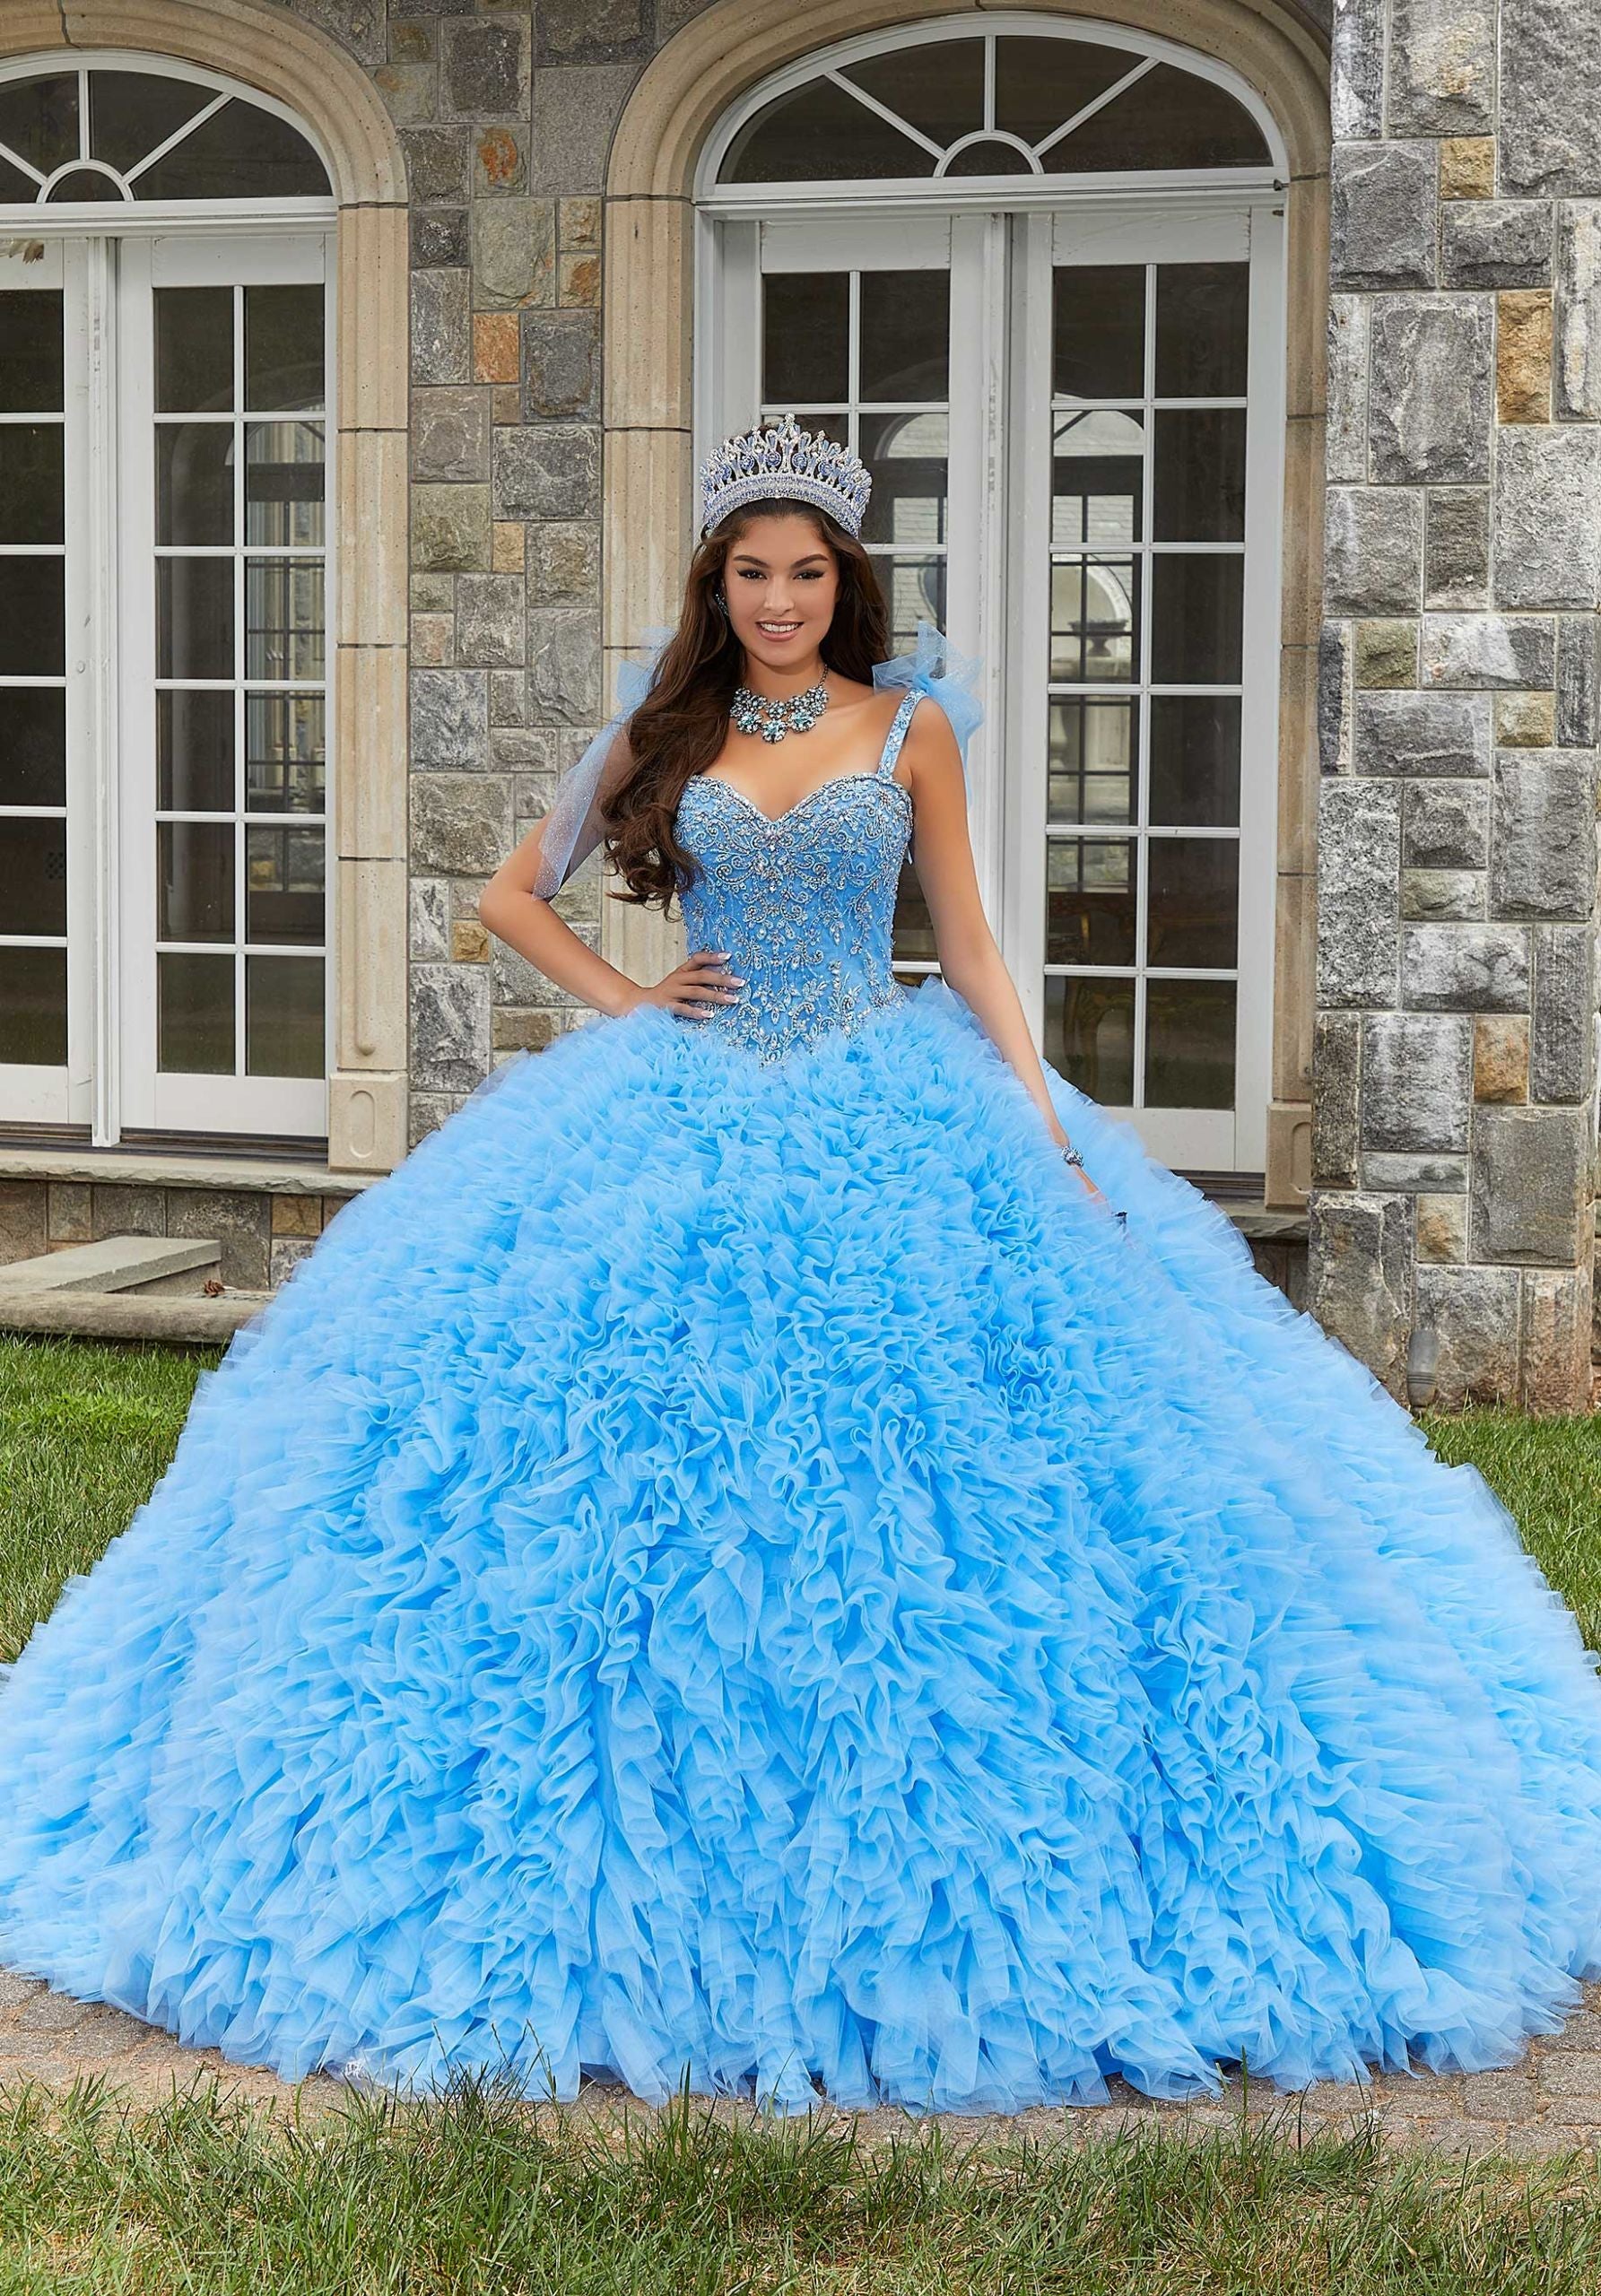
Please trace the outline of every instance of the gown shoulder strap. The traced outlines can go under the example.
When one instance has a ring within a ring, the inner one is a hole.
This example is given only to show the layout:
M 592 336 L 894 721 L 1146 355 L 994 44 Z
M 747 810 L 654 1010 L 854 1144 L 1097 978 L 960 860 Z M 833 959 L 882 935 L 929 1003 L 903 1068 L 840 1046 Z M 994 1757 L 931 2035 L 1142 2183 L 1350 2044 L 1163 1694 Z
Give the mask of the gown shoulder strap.
M 908 690 L 898 707 L 888 730 L 880 760 L 875 770 L 875 778 L 888 778 L 893 772 L 912 714 L 922 695 L 920 689 L 913 688 Z

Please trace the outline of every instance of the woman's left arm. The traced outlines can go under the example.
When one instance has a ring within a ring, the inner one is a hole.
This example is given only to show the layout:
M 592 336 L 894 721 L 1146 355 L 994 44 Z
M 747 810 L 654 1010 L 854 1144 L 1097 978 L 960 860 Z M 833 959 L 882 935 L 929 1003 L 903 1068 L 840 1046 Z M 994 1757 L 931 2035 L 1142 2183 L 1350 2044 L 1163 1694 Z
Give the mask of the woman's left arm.
M 901 754 L 908 770 L 915 813 L 911 855 L 933 924 L 941 975 L 964 1001 L 1039 1106 L 1052 1139 L 1064 1147 L 1071 1144 L 1051 1102 L 1039 1056 L 1016 988 L 985 916 L 970 842 L 964 770 L 955 738 L 944 711 L 926 701 L 912 715 Z M 1080 1177 L 1092 1193 L 1100 1193 L 1081 1169 Z

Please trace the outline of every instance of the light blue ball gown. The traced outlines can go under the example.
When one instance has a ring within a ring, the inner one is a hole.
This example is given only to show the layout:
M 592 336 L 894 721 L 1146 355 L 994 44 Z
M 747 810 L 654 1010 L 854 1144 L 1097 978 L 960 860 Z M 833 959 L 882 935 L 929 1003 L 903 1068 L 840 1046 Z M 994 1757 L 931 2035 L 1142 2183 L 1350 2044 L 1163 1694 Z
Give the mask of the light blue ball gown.
M 705 1022 L 644 1005 L 504 1065 L 395 1172 L 352 1202 L 199 1387 L 173 1463 L 131 1526 L 32 1637 L 0 1699 L 0 1959 L 289 2077 L 323 2067 L 425 2090 L 453 2068 L 513 2065 L 535 2089 L 570 2098 L 587 2070 L 660 2100 L 677 2088 L 971 2112 L 1104 2100 L 1112 2073 L 1159 2098 L 1211 2091 L 1234 2059 L 1287 2089 L 1378 2066 L 1494 2067 L 1562 2021 L 1601 1964 L 1601 1666 L 1477 1474 L 1443 1465 L 1368 1373 L 1257 1275 L 1229 1222 L 1052 1070 L 1052 1102 L 1128 1232 L 1066 1172 L 1031 1096 L 950 987 L 892 979 L 890 921 L 911 805 L 892 772 L 909 718 L 942 683 L 910 658 L 880 674 L 908 687 L 878 769 L 830 781 L 773 822 L 724 784 L 691 781 L 679 824 L 704 874 L 683 900 L 690 945 L 730 949 L 748 993 Z

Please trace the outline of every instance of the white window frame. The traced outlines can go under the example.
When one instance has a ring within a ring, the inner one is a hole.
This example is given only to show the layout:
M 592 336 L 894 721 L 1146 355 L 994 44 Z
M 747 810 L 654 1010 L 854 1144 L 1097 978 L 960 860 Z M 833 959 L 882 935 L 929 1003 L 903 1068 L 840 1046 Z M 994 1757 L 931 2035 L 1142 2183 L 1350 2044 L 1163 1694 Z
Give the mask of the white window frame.
M 334 309 L 335 200 L 327 196 L 147 203 L 121 198 L 53 205 L 0 201 L 0 236 L 42 243 L 66 282 L 66 378 L 68 1059 L 65 1071 L 0 1065 L 0 1126 L 60 1127 L 109 1147 L 134 1128 L 319 1143 L 327 1134 L 327 1072 L 333 1065 L 338 916 L 332 826 L 336 775 L 338 566 L 333 522 L 336 335 Z M 260 264 L 263 278 L 282 277 L 283 248 L 317 243 L 326 283 L 326 585 L 327 696 L 326 1051 L 323 1078 L 154 1078 L 154 778 L 149 742 L 127 737 L 146 718 L 131 700 L 154 674 L 151 553 L 135 556 L 138 534 L 149 538 L 154 505 L 125 503 L 124 465 L 148 451 L 129 429 L 150 388 L 136 378 L 133 347 L 121 341 L 130 306 L 120 278 L 123 244 L 154 242 L 139 248 L 135 270 L 161 263 L 161 249 L 222 241 L 216 257 Z M 327 153 L 303 117 L 264 91 L 211 70 L 137 49 L 39 51 L 0 65 L 0 84 L 68 71 L 120 70 L 181 79 L 275 114 L 304 136 L 333 174 Z M 152 925 L 144 962 L 129 946 L 134 922 L 147 906 Z
M 1047 597 L 1045 583 L 1023 579 L 1029 552 L 1041 564 L 1038 524 L 1049 488 L 1024 476 L 1028 414 L 1015 398 L 1040 352 L 1023 339 L 1027 325 L 1049 331 L 1049 298 L 1037 284 L 1057 229 L 1071 230 L 1080 245 L 1161 249 L 1126 260 L 1186 260 L 1186 249 L 1236 242 L 1251 258 L 1239 970 L 1241 988 L 1233 1111 L 1121 1110 L 1161 1159 L 1189 1170 L 1263 1170 L 1271 1074 L 1277 824 L 1277 731 L 1284 396 L 1284 197 L 1288 164 L 1282 135 L 1260 97 L 1223 63 L 1126 27 L 999 10 L 859 36 L 813 53 L 747 91 L 708 138 L 696 176 L 694 426 L 697 461 L 725 435 L 753 420 L 760 352 L 758 273 L 782 248 L 774 267 L 829 267 L 898 265 L 896 235 L 948 229 L 953 280 L 947 617 L 953 644 L 982 658 L 985 721 L 970 754 L 970 818 L 980 891 L 1039 1041 L 1043 1011 L 1045 675 Z M 1104 44 L 1215 83 L 1244 107 L 1263 132 L 1271 158 L 1265 167 L 1124 173 L 719 184 L 716 178 L 732 141 L 753 114 L 829 69 L 888 50 L 988 33 Z M 966 457 L 953 451 L 964 424 L 976 443 Z M 1031 266 L 1036 274 L 1032 296 L 1014 285 Z

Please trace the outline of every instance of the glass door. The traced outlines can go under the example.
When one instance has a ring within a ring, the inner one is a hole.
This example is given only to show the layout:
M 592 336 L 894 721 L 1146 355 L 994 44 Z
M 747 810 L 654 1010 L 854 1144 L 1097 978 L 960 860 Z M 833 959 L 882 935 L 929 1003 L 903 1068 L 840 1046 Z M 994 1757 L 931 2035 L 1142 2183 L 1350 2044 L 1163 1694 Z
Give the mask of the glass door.
M 88 530 L 83 484 L 88 413 L 88 337 L 83 247 L 14 239 L 0 250 L 0 1118 L 20 1125 L 85 1125 L 90 1118 L 87 981 L 77 958 L 92 886 L 91 848 L 67 832 L 88 811 L 83 770 L 91 666 L 84 655 Z
M 1066 213 L 1022 219 L 1012 446 L 1014 465 L 1012 846 L 1011 939 L 1019 984 L 1033 1004 L 1044 1057 L 1098 1101 L 1130 1117 L 1155 1154 L 1190 1170 L 1259 1169 L 1264 1157 L 1271 1005 L 1277 630 L 1275 269 L 1252 258 L 1250 213 L 1159 219 Z
M 327 590 L 325 243 L 320 236 L 151 240 L 125 248 L 121 285 L 123 526 L 122 699 L 123 971 L 128 988 L 121 1107 L 128 1127 L 309 1136 L 326 1132 Z

